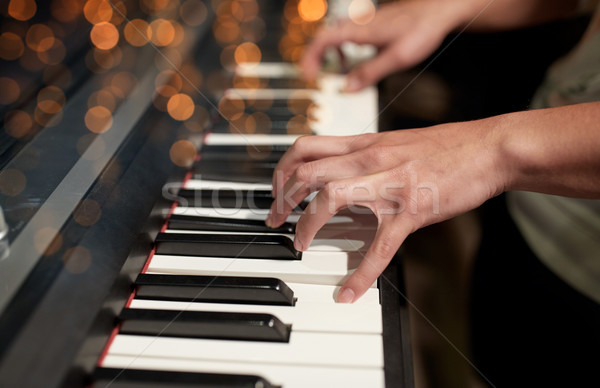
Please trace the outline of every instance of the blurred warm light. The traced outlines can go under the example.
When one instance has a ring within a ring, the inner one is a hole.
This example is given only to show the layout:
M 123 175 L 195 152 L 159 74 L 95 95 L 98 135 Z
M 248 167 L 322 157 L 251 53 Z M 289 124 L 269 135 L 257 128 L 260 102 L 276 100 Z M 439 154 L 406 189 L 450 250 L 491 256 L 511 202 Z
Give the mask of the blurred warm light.
M 99 66 L 104 69 L 110 69 L 120 64 L 123 57 L 122 52 L 118 46 L 114 46 L 111 50 L 104 50 L 97 48 L 93 50 L 93 54 L 94 62 Z
M 256 129 L 256 133 L 262 134 L 266 134 L 270 133 L 272 127 L 272 123 L 270 117 L 266 114 L 262 112 L 254 112 L 251 116 L 255 123 Z
M 134 19 L 127 23 L 124 29 L 123 33 L 127 42 L 133 46 L 139 47 L 145 45 L 151 39 L 152 35 L 152 31 L 150 27 L 146 21 L 142 19 Z
M 290 94 L 287 102 L 288 108 L 292 113 L 297 114 L 306 114 L 306 113 L 313 103 L 309 96 L 308 96 L 304 90 L 299 90 Z
M 235 120 L 241 117 L 245 109 L 245 105 L 244 100 L 240 99 L 232 99 L 224 97 L 219 101 L 218 108 L 219 113 L 226 119 L 229 120 Z
M 150 23 L 151 35 L 151 40 L 154 45 L 159 46 L 167 46 L 172 42 L 175 37 L 175 30 L 173 26 L 169 20 L 161 19 L 156 19 Z
M 24 51 L 24 44 L 20 36 L 14 33 L 10 32 L 5 32 L 0 35 L 0 57 L 5 60 L 14 60 L 20 58 Z
M 112 12 L 112 16 L 109 21 L 112 25 L 118 26 L 126 20 L 127 16 L 127 9 L 125 5 L 122 1 L 118 0 L 111 0 L 110 3 L 113 10 Z
M 350 19 L 355 23 L 360 25 L 364 25 L 370 22 L 374 18 L 376 10 L 375 6 L 371 0 L 353 0 L 348 8 L 348 15 Z
M 108 1 L 104 0 L 87 0 L 84 6 L 83 11 L 85 18 L 92 24 L 97 24 L 103 22 L 110 22 L 113 15 L 113 9 L 111 5 Z
M 189 94 L 193 94 L 198 92 L 201 87 L 203 83 L 203 74 L 195 65 L 191 63 L 187 63 L 181 68 L 179 72 L 181 76 L 182 80 L 182 86 L 181 91 Z
M 194 161 L 196 157 L 196 148 L 190 141 L 186 140 L 179 140 L 174 143 L 171 147 L 169 153 L 171 161 L 176 165 L 182 167 L 189 167 Z
M 26 177 L 22 171 L 13 168 L 9 168 L 4 170 L 0 172 L 0 192 L 5 195 L 10 196 L 14 196 L 18 195 L 25 189 L 27 181 Z
M 140 2 L 143 7 L 150 11 L 156 12 L 165 9 L 169 4 L 170 0 L 141 0 Z M 179 1 L 175 1 L 171 0 L 171 2 L 177 2 Z
M 33 115 L 35 122 L 41 126 L 46 127 L 53 127 L 60 123 L 62 119 L 63 115 L 62 108 L 55 113 L 48 113 L 41 109 L 40 104 L 38 104 L 34 110 L 34 115 Z M 57 105 L 52 102 L 42 105 L 49 110 L 56 109 Z
M 61 40 L 55 38 L 53 45 L 47 51 L 37 52 L 37 56 L 42 63 L 49 65 L 56 65 L 61 63 L 65 57 L 66 53 L 66 49 L 64 45 Z
M 179 74 L 172 70 L 166 70 L 159 73 L 155 78 L 155 87 L 157 93 L 164 97 L 170 97 L 179 92 L 181 89 L 183 82 Z
M 34 24 L 28 29 L 25 40 L 27 45 L 30 49 L 34 51 L 41 52 L 45 51 L 51 48 L 54 44 L 55 39 L 53 31 L 47 26 L 43 24 Z
M 50 5 L 51 9 L 52 16 L 59 21 L 64 22 L 70 22 L 76 19 L 83 10 L 83 0 L 53 0 Z
M 240 28 L 238 22 L 234 19 L 230 17 L 223 17 L 216 20 L 213 27 L 213 32 L 216 39 L 220 44 L 230 44 L 240 40 L 241 37 L 240 32 Z
M 98 133 L 103 133 L 107 131 L 111 128 L 113 122 L 112 113 L 106 107 L 102 106 L 94 106 L 96 107 L 89 108 L 86 114 L 84 119 L 86 126 L 91 132 Z
M 176 120 L 183 121 L 189 118 L 193 115 L 195 107 L 192 98 L 186 94 L 180 93 L 172 96 L 169 100 L 167 106 L 167 110 L 171 117 Z
M 100 49 L 105 50 L 109 50 L 113 48 L 118 42 L 119 38 L 119 33 L 116 27 L 112 24 L 108 22 L 100 22 L 94 25 L 90 33 L 90 38 L 93 44 Z
M 220 62 L 222 67 L 227 70 L 232 71 L 234 70 L 235 66 L 235 58 L 234 58 L 236 47 L 235 45 L 228 45 L 221 50 L 220 57 Z
M 7 77 L 0 77 L 0 104 L 6 105 L 10 104 L 14 102 L 19 98 L 20 94 L 20 88 L 17 82 L 11 78 Z
M 92 260 L 92 256 L 88 249 L 81 246 L 77 246 L 67 250 L 64 254 L 62 259 L 65 269 L 69 272 L 73 274 L 80 274 L 86 271 L 90 267 Z
M 101 209 L 100 205 L 97 201 L 90 199 L 85 199 L 79 203 L 73 213 L 74 221 L 83 226 L 90 226 L 96 223 L 100 219 L 101 215 Z
M 14 110 L 6 114 L 4 121 L 4 129 L 7 134 L 15 138 L 20 138 L 28 134 L 33 126 L 33 120 L 29 114 L 24 111 L 20 110 Z
M 296 115 L 289 120 L 287 124 L 287 134 L 292 135 L 298 135 L 307 134 L 305 135 L 311 134 L 311 130 L 308 121 L 304 115 Z
M 247 63 L 256 63 L 260 62 L 261 58 L 261 52 L 258 46 L 251 42 L 245 42 L 237 46 L 235 50 L 234 56 L 236 64 Z
M 114 112 L 116 105 L 116 99 L 110 91 L 105 89 L 101 89 L 91 94 L 87 101 L 88 108 L 91 108 L 95 106 L 102 106 L 106 108 L 111 112 Z
M 326 13 L 327 9 L 327 2 L 324 0 L 300 0 L 298 4 L 298 12 L 301 17 L 306 21 L 311 22 L 317 21 L 324 17 Z
M 49 114 L 56 114 L 61 110 L 65 103 L 66 99 L 64 94 L 61 89 L 55 86 L 49 86 L 39 91 L 38 96 L 37 94 L 38 108 L 43 112 Z
M 266 87 L 266 81 L 261 79 L 257 77 L 252 77 L 235 75 L 233 78 L 233 87 L 242 89 L 243 88 L 253 89 L 257 89 Z
M 8 14 L 13 18 L 22 21 L 28 20 L 34 16 L 37 10 L 37 6 L 35 0 L 10 0 L 8 7 Z
M 179 46 L 183 41 L 185 36 L 185 32 L 181 24 L 175 21 L 171 21 L 171 23 L 174 29 L 174 37 L 172 41 L 171 41 L 169 45 L 173 47 Z
M 207 109 L 202 106 L 196 105 L 194 113 L 189 119 L 184 122 L 185 127 L 189 130 L 193 132 L 202 132 L 206 128 L 207 128 L 210 122 L 210 115 Z
M 243 22 L 247 22 L 253 20 L 258 14 L 259 8 L 258 3 L 254 0 L 234 0 L 231 4 L 231 13 L 238 21 Z
M 49 227 L 44 227 L 37 231 L 34 236 L 33 242 L 36 249 L 40 254 L 46 255 L 50 255 L 54 254 L 59 251 L 63 244 L 63 237 L 57 229 Z
M 42 77 L 45 84 L 49 85 L 53 85 L 58 87 L 62 89 L 66 89 L 69 85 L 71 81 L 71 72 L 66 66 L 61 64 L 58 64 L 53 66 L 46 66 L 43 73 Z
M 127 97 L 136 86 L 137 84 L 137 78 L 131 73 L 126 71 L 122 71 L 114 75 L 110 80 L 110 84 L 111 92 L 116 96 L 123 99 L 123 98 Z
M 190 26 L 198 26 L 203 23 L 206 19 L 208 10 L 202 1 L 192 0 L 187 0 L 180 6 L 179 11 L 181 18 L 183 22 Z
M 179 50 L 175 48 L 171 47 L 166 47 L 161 50 L 156 50 L 156 54 L 154 59 L 156 66 L 159 70 L 163 70 L 177 68 L 181 66 L 183 59 L 181 54 Z

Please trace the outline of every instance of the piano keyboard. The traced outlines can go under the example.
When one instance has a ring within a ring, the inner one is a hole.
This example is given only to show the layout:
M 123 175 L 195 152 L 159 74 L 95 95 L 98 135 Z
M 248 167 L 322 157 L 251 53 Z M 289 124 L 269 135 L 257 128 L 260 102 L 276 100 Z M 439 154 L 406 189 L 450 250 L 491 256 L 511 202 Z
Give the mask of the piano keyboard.
M 136 283 L 136 291 L 124 309 L 95 374 L 95 387 L 111 381 L 111 388 L 159 380 L 170 386 L 188 386 L 189 381 L 208 382 L 206 386 L 299 387 L 385 387 L 382 310 L 377 283 L 355 304 L 337 304 L 335 299 L 338 289 L 359 264 L 376 229 L 376 219 L 368 215 L 345 211 L 334 217 L 317 235 L 309 249 L 300 253 L 293 248 L 294 229 L 302 209 L 298 209 L 279 230 L 270 230 L 263 224 L 269 209 L 272 171 L 280 155 L 301 135 L 294 133 L 254 134 L 233 132 L 208 133 L 199 151 L 200 158 L 189 172 L 190 179 L 168 189 L 180 198 L 155 241 L 155 247 Z M 316 89 L 228 89 L 222 98 L 242 101 L 243 106 L 248 100 L 304 98 L 312 103 L 310 132 L 323 135 L 357 134 L 376 131 L 376 93 L 373 88 L 352 96 L 340 94 L 341 80 L 340 76 L 327 76 L 318 81 Z M 237 76 L 267 78 L 269 82 L 286 79 L 290 85 L 298 74 L 292 65 L 268 63 L 238 66 Z

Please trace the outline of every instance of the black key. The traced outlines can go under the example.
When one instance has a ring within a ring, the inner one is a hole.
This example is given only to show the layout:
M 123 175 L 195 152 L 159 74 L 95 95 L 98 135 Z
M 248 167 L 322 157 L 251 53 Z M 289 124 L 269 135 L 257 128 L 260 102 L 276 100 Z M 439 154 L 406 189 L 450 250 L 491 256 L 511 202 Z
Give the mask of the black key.
M 207 189 L 200 189 L 196 190 L 190 189 L 180 189 L 175 195 L 181 198 L 179 202 L 181 206 L 198 207 L 225 208 L 254 209 L 269 209 L 273 201 L 272 192 L 261 190 L 243 190 L 221 189 L 217 190 Z
M 192 311 L 142 309 L 124 308 L 119 317 L 121 324 L 119 334 L 145 335 L 168 337 L 202 338 L 236 340 L 282 342 L 288 342 L 291 330 L 291 326 L 286 325 L 272 314 Z
M 215 165 L 220 162 L 214 162 L 198 163 L 193 169 L 193 179 L 217 180 L 221 180 L 237 182 L 258 183 L 271 183 L 273 176 L 273 167 L 254 165 L 251 163 L 240 163 L 236 167 L 223 164 L 219 165 Z
M 135 282 L 136 286 L 136 298 L 144 299 L 198 302 L 247 304 L 294 306 L 295 302 L 293 291 L 280 279 L 272 278 L 239 277 L 227 276 L 204 276 L 149 274 L 139 274 Z
M 274 388 L 276 387 L 263 378 L 258 376 L 209 373 L 198 373 L 167 371 L 145 370 L 111 368 L 96 368 L 92 376 L 92 383 L 91 388 L 150 388 L 227 388 Z
M 236 232 L 259 233 L 276 233 L 291 234 L 295 233 L 295 224 L 285 223 L 277 228 L 271 228 L 265 225 L 264 221 L 258 220 L 229 219 L 223 218 L 182 215 L 172 215 L 168 220 L 168 227 L 171 229 L 209 231 L 225 231 Z
M 301 260 L 302 252 L 296 250 L 291 239 L 281 235 L 227 235 L 183 233 L 159 233 L 156 238 L 156 253 L 160 254 L 169 255 L 201 256 L 216 257 L 269 259 L 282 260 Z

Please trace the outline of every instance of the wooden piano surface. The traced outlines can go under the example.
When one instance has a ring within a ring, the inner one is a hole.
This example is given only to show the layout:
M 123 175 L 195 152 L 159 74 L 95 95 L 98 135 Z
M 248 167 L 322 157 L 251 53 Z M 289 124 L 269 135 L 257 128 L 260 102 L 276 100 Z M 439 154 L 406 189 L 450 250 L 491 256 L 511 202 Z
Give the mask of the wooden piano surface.
M 298 2 L 247 1 L 243 13 L 258 9 L 257 17 L 234 19 L 231 2 L 179 1 L 179 9 L 144 6 L 137 10 L 137 3 L 124 1 L 127 14 L 117 5 L 108 21 L 101 21 L 102 9 L 80 8 L 75 18 L 54 33 L 69 48 L 62 65 L 43 63 L 37 71 L 25 61 L 2 54 L 7 77 L 21 82 L 19 97 L 3 107 L 0 201 L 9 226 L 10 255 L 0 263 L 0 385 L 30 387 L 86 386 L 99 360 L 113 359 L 107 344 L 115 331 L 116 319 L 131 298 L 132 284 L 138 274 L 148 270 L 163 272 L 152 258 L 156 235 L 162 230 L 173 203 L 168 187 L 180 187 L 202 144 L 247 144 L 249 133 L 222 133 L 224 120 L 216 112 L 223 97 L 241 93 L 233 83 L 232 51 L 244 41 L 255 41 L 265 63 L 296 60 L 300 47 L 280 45 L 298 26 L 279 28 L 283 15 Z M 401 295 L 403 287 L 401 267 L 396 259 L 379 282 L 378 294 L 382 311 L 385 382 L 387 387 L 412 386 L 412 368 L 406 309 Z M 325 134 L 346 134 L 349 126 L 333 118 L 349 116 L 343 106 L 353 103 L 336 93 L 340 79 L 330 75 L 310 97 L 320 106 L 310 130 Z M 169 45 L 157 38 L 138 48 L 135 38 L 126 36 L 126 22 L 131 19 L 168 20 L 182 40 L 176 45 Z M 56 26 L 56 20 L 71 15 L 54 3 L 38 4 L 37 16 L 6 27 L 15 31 L 38 24 Z M 106 42 L 89 43 L 91 25 L 114 24 L 122 34 L 119 46 L 103 46 Z M 370 111 L 353 121 L 356 133 L 376 130 L 376 91 L 372 90 L 350 98 L 371 100 Z M 23 111 L 34 124 L 28 133 L 15 132 L 15 119 L 21 117 Z M 183 370 L 190 359 L 160 363 L 160 370 Z M 293 139 L 289 134 L 267 136 L 262 142 L 288 144 Z M 60 109 L 42 115 L 40 104 L 48 93 L 53 94 L 45 108 L 59 105 Z M 294 373 L 303 377 L 320 369 L 287 366 Z M 192 370 L 224 371 L 213 362 Z M 232 21 L 236 23 L 240 36 L 228 41 Z M 182 97 L 169 102 L 169 87 L 175 87 Z M 349 237 L 367 224 L 355 224 L 347 229 Z M 193 101 L 194 115 L 186 113 L 186 102 Z M 200 182 L 191 180 L 186 188 L 197 189 Z M 288 282 L 306 284 L 306 279 L 294 278 Z M 305 22 L 308 33 L 317 25 Z M 19 191 L 21 176 L 26 181 Z M 334 372 L 324 377 L 335 380 Z M 246 128 L 237 121 L 236 128 Z M 185 214 L 180 208 L 174 214 Z

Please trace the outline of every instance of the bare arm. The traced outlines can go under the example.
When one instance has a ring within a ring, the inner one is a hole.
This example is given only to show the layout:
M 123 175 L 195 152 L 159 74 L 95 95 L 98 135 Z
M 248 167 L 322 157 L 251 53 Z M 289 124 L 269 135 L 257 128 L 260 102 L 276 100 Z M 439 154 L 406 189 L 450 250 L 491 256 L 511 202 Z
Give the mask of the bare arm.
M 527 190 L 575 197 L 600 198 L 600 102 L 515 113 L 470 122 L 445 124 L 433 127 L 348 137 L 301 137 L 281 160 L 274 172 L 274 199 L 267 225 L 275 227 L 283 223 L 294 207 L 312 191 L 319 191 L 299 220 L 294 244 L 297 249 L 304 250 L 309 246 L 317 231 L 338 211 L 352 205 L 366 207 L 372 210 L 380 223 L 372 245 L 359 267 L 343 286 L 337 299 L 342 302 L 352 302 L 361 296 L 383 271 L 407 235 L 424 226 L 439 222 L 475 208 L 490 198 L 508 190 Z

